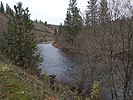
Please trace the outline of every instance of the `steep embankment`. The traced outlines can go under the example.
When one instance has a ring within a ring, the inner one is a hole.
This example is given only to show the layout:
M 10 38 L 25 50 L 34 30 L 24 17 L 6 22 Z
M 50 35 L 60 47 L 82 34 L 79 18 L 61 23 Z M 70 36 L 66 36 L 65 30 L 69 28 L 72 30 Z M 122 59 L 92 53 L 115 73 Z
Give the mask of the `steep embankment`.
M 75 53 L 79 53 L 79 51 L 76 47 L 69 44 L 68 43 L 60 45 L 58 42 L 53 42 L 52 45 L 62 50 L 71 52 Z

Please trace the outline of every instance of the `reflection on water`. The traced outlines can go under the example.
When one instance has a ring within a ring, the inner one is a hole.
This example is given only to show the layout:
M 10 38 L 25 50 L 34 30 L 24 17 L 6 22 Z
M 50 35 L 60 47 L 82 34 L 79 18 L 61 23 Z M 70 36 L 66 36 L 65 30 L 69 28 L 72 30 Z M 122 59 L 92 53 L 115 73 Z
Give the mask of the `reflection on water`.
M 56 75 L 58 79 L 60 78 L 64 78 L 65 76 L 65 80 L 71 78 L 75 77 L 74 76 L 74 72 L 77 72 L 78 68 L 78 64 L 76 63 L 75 56 L 73 53 L 63 51 L 57 48 L 52 45 L 52 42 L 45 42 L 41 44 L 36 45 L 38 46 L 38 51 L 41 52 L 41 57 L 43 57 L 43 60 L 42 65 L 39 66 L 40 69 L 42 69 L 42 73 L 41 71 L 42 75 L 46 70 L 49 75 L 54 74 Z

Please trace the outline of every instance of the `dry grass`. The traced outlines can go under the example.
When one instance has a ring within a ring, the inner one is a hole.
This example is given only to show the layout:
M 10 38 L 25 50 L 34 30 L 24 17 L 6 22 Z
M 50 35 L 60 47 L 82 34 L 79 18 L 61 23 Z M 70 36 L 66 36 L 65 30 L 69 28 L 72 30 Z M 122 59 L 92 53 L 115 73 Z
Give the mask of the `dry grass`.
M 34 25 L 35 26 L 33 30 L 34 33 L 36 33 L 36 37 L 37 43 L 39 43 L 49 41 L 53 41 L 53 35 L 54 31 L 50 28 L 49 28 L 42 24 L 38 23 L 36 24 L 35 22 Z

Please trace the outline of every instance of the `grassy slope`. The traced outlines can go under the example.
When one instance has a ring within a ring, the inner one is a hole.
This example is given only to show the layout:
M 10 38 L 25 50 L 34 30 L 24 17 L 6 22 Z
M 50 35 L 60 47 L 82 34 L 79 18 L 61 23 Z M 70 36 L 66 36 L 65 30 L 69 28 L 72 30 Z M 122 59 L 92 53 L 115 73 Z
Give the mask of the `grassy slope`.
M 27 71 L 22 68 L 18 67 L 14 65 L 9 61 L 0 53 L 0 100 L 83 100 L 77 95 L 77 91 L 76 90 L 73 92 L 66 86 L 56 81 L 54 85 L 49 83 L 49 77 L 46 72 L 44 75 L 43 80 L 36 76 L 36 74 L 32 74 L 32 75 L 27 72 Z M 3 63 L 4 60 L 7 63 Z M 54 91 L 53 89 L 54 86 Z
M 20 74 L 12 65 L 8 64 L 6 64 L 0 61 L 0 99 L 11 99 L 13 100 L 18 99 L 22 100 L 23 99 L 35 99 L 35 100 L 40 98 L 35 91 L 32 90 L 32 88 L 35 89 L 33 88 L 35 87 L 30 88 L 27 86 L 28 80 L 30 83 L 31 79 L 29 76 L 27 79 L 27 76 L 24 72 L 23 74 L 23 70 Z
M 38 79 L 36 75 L 32 75 L 27 73 L 24 69 L 17 67 L 11 64 L 3 63 L 1 60 L 3 59 L 0 59 L 0 100 L 41 100 L 45 98 L 45 99 L 48 98 L 53 98 L 51 97 L 52 95 L 50 89 L 49 89 L 47 84 L 45 85 L 45 89 L 43 84 L 44 82 Z

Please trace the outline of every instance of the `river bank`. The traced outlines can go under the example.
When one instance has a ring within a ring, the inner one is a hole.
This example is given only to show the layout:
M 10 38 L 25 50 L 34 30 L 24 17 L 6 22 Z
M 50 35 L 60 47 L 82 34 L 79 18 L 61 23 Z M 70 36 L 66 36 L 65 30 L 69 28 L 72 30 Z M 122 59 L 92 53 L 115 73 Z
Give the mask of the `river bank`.
M 53 42 L 52 45 L 64 51 L 67 51 L 75 53 L 79 53 L 79 50 L 74 46 L 68 44 L 64 45 L 59 45 L 59 43 L 57 42 Z

